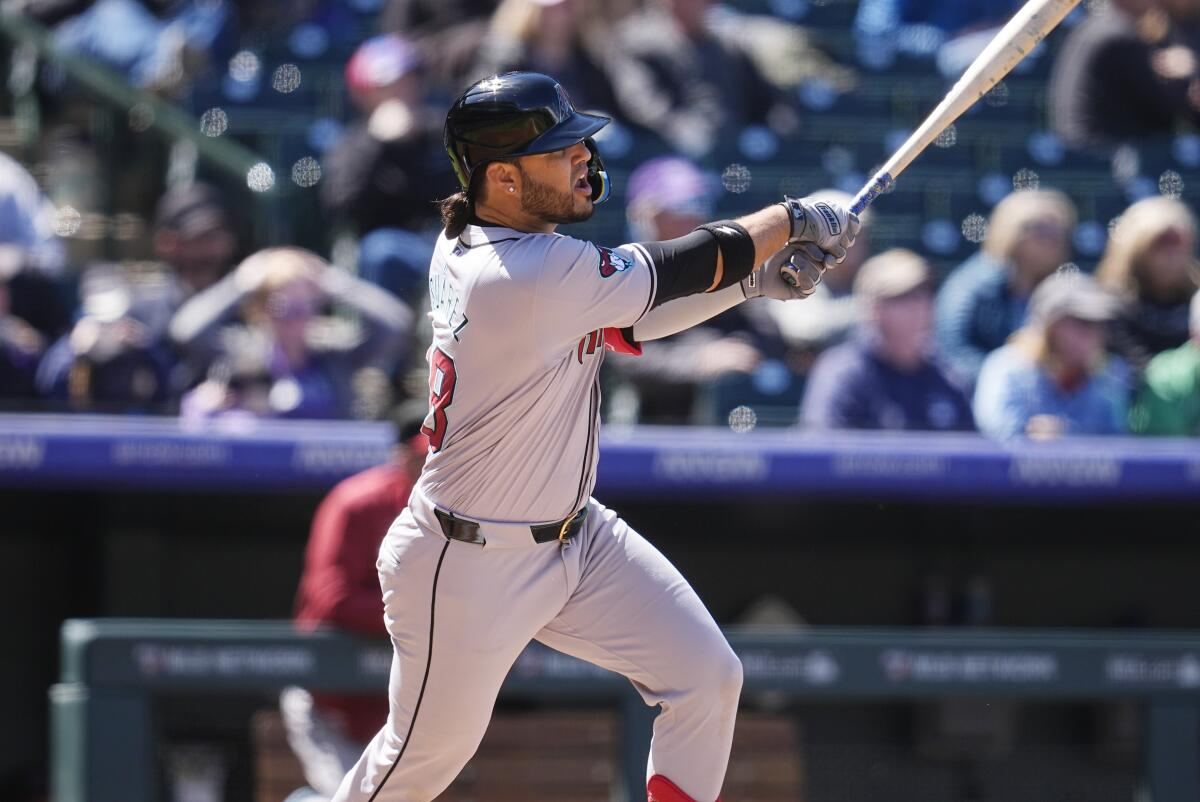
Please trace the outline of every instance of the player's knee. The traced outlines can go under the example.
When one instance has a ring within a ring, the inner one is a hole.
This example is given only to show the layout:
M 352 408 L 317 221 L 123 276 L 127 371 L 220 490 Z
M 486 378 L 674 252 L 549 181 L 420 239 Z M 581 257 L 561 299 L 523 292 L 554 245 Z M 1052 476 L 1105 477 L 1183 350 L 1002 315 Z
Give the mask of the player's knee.
M 741 661 L 731 648 L 726 645 L 724 649 L 718 651 L 711 661 L 707 661 L 709 669 L 706 673 L 706 692 L 728 704 L 736 705 L 740 696 L 743 680 L 743 669 Z

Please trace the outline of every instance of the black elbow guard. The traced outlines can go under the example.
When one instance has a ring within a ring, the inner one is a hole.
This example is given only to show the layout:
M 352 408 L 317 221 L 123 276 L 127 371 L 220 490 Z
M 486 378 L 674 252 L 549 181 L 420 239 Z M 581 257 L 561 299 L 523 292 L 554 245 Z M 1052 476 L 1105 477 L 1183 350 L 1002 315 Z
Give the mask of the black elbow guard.
M 656 307 L 671 300 L 698 293 L 725 288 L 739 282 L 755 268 L 753 241 L 743 227 L 730 220 L 704 225 L 681 237 L 668 241 L 639 244 L 654 264 L 657 275 L 657 291 L 652 305 Z M 719 254 L 724 268 L 719 276 L 715 271 Z
M 720 275 L 715 277 L 715 284 L 708 291 L 714 291 L 733 286 L 751 273 L 756 268 L 755 255 L 755 246 L 752 238 L 746 229 L 731 219 L 700 225 L 697 230 L 703 230 L 714 236 L 721 253 L 723 269 Z

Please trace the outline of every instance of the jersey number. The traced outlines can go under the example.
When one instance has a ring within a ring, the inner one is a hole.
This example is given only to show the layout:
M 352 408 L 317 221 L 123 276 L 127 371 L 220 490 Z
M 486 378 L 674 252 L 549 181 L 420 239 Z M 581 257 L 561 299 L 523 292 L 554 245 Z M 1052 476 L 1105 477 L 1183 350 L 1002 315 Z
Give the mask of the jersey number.
M 456 372 L 453 359 L 439 348 L 434 348 L 431 354 L 430 363 L 430 403 L 433 426 L 422 425 L 422 432 L 426 434 L 434 451 L 440 450 L 447 432 L 447 424 L 446 409 L 452 404 L 456 378 Z

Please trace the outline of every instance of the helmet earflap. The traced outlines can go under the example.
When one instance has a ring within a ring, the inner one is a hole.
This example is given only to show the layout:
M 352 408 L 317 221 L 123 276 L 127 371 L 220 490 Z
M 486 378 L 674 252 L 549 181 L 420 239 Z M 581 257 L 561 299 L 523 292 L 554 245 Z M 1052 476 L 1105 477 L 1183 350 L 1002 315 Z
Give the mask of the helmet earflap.
M 593 138 L 588 136 L 583 141 L 591 154 L 588 164 L 587 179 L 592 189 L 591 199 L 594 205 L 598 205 L 606 201 L 610 197 L 611 186 L 608 174 Z

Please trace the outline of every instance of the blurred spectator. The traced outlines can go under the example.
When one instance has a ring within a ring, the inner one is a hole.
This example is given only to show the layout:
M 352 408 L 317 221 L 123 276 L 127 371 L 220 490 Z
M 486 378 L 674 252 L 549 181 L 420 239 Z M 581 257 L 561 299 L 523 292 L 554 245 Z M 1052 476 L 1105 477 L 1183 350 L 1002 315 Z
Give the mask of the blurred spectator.
M 862 308 L 862 323 L 856 337 L 823 353 L 814 365 L 801 410 L 801 425 L 817 429 L 970 430 L 974 428 L 969 401 L 961 388 L 952 381 L 933 353 L 932 325 L 933 313 L 932 271 L 927 263 L 915 252 L 894 248 L 866 261 L 854 282 L 854 296 Z
M 419 229 L 436 228 L 439 220 L 436 202 L 456 189 L 442 142 L 440 119 L 426 109 L 424 86 L 417 49 L 408 41 L 394 34 L 375 37 L 362 44 L 347 64 L 344 77 L 352 99 L 365 117 L 349 127 L 327 157 L 322 188 L 323 203 L 336 222 L 348 225 L 360 236 L 379 228 Z M 432 240 L 422 260 L 422 270 L 427 269 L 432 249 Z
M 7 407 L 34 397 L 34 377 L 38 362 L 46 346 L 40 333 L 28 323 L 11 312 L 9 280 L 15 273 L 15 267 L 0 262 L 0 403 Z
M 117 265 L 101 264 L 87 269 L 80 286 L 81 311 L 72 329 L 48 349 L 37 371 L 36 382 L 40 394 L 77 410 L 148 413 L 164 411 L 169 398 L 169 376 L 174 358 L 163 336 L 169 317 L 171 286 L 158 275 L 138 275 Z
M 953 271 L 944 282 L 937 296 L 935 322 L 939 346 L 950 366 L 964 380 L 973 385 L 986 355 L 1006 342 L 1008 338 L 1024 321 L 1029 297 L 1038 283 L 1067 260 L 1076 217 L 1074 206 L 1063 193 L 1052 190 L 1027 190 L 1012 193 L 997 204 L 990 217 L 981 250 Z
M 181 0 L 174 2 L 159 0 L 97 0 L 84 5 L 78 14 L 59 23 L 54 32 L 54 44 L 62 51 L 96 61 L 117 71 L 136 86 L 175 94 L 185 88 L 188 77 L 212 58 L 223 60 L 230 52 L 236 37 L 232 5 L 222 0 Z
M 655 0 L 617 25 L 614 40 L 620 47 L 612 48 L 608 65 L 621 115 L 667 140 L 675 149 L 695 158 L 710 152 L 720 140 L 734 140 L 740 128 L 750 123 L 763 123 L 777 102 L 776 92 L 754 66 L 751 59 L 733 43 L 715 36 L 709 25 L 710 0 Z
M 729 4 L 719 3 L 712 6 L 707 22 L 712 33 L 725 44 L 747 57 L 761 76 L 771 85 L 780 90 L 793 91 L 802 84 L 813 82 L 828 90 L 838 93 L 850 91 L 858 83 L 854 70 L 837 63 L 817 46 L 815 37 L 805 28 L 772 15 L 743 13 Z M 775 127 L 780 120 L 776 113 L 770 121 Z
M 1196 54 L 1182 45 L 1155 52 L 1143 27 L 1147 13 L 1159 7 L 1159 0 L 1110 0 L 1109 4 L 1092 13 L 1070 33 L 1060 51 L 1051 76 L 1049 105 L 1054 129 L 1068 145 L 1105 147 L 1158 134 L 1170 134 L 1179 121 L 1200 122 L 1200 82 L 1196 77 Z
M 0 9 L 5 13 L 24 16 L 32 19 L 44 25 L 53 25 L 67 18 L 78 14 L 92 4 L 96 0 L 0 0 Z
M 1196 259 L 1197 227 L 1195 217 L 1182 201 L 1156 196 L 1135 203 L 1122 214 L 1113 230 L 1096 275 L 1099 282 L 1124 302 L 1123 313 L 1116 323 L 1110 347 L 1123 358 L 1136 373 L 1140 373 L 1155 354 L 1182 345 L 1189 337 L 1189 302 L 1200 281 L 1200 266 Z
M 1035 291 L 1030 302 L 1028 323 L 1015 334 L 1012 342 L 991 354 L 982 367 L 974 400 L 975 417 L 981 432 L 1002 438 L 1024 435 L 1046 439 L 1065 434 L 1115 434 L 1127 430 L 1127 376 L 1121 361 L 1105 356 L 1105 326 L 1116 315 L 1117 301 L 1092 278 L 1076 271 L 1065 271 L 1047 278 Z
M 854 281 L 862 264 L 870 257 L 870 211 L 862 213 L 863 227 L 845 259 L 836 269 L 826 272 L 813 295 L 800 304 L 770 304 L 769 309 L 790 347 L 814 354 L 843 340 L 858 322 L 858 307 L 852 293 Z M 836 202 L 848 208 L 853 200 L 849 194 L 838 190 L 827 189 L 813 193 L 814 197 Z
M 41 190 L 33 176 L 19 163 L 4 153 L 0 153 L 0 275 L 7 288 L 7 313 L 20 318 L 39 332 L 43 338 L 56 338 L 70 325 L 70 317 L 58 282 L 62 280 L 66 259 L 63 241 L 56 235 L 57 209 Z
M 900 53 L 923 57 L 936 54 L 939 70 L 945 77 L 957 77 L 993 37 L 995 33 L 1022 4 L 1019 0 L 862 0 L 858 5 L 854 26 L 860 52 L 868 52 L 866 59 L 880 58 L 879 53 Z
M 156 208 L 154 242 L 156 255 L 177 283 L 180 302 L 210 287 L 229 271 L 238 244 L 228 212 L 220 195 L 213 187 L 198 182 L 170 189 L 161 198 Z
M 610 39 L 605 33 L 604 19 L 587 17 L 587 0 L 502 0 L 491 19 L 488 35 L 484 40 L 475 74 L 479 77 L 516 70 L 540 72 L 553 76 L 564 88 L 577 107 L 613 112 L 616 106 L 613 90 L 602 64 Z
M 1190 304 L 1190 319 L 1191 339 L 1178 348 L 1158 354 L 1150 362 L 1145 371 L 1141 388 L 1130 415 L 1131 430 L 1139 434 L 1177 436 L 1200 436 L 1200 292 L 1196 292 Z
M 1163 9 L 1166 13 L 1169 27 L 1168 41 L 1173 45 L 1181 45 L 1194 54 L 1200 51 L 1200 3 L 1196 0 L 1160 0 Z
M 170 335 L 183 352 L 213 359 L 208 378 L 183 398 L 182 416 L 197 419 L 215 415 L 245 415 L 302 418 L 344 418 L 352 415 L 355 371 L 368 366 L 388 365 L 402 346 L 400 336 L 410 325 L 411 311 L 387 292 L 332 267 L 313 253 L 292 246 L 263 249 L 244 260 L 233 273 L 183 304 L 170 323 Z M 334 301 L 357 314 L 361 325 L 317 315 L 324 300 Z M 233 323 L 239 309 L 245 313 L 245 324 Z
M 488 19 L 497 5 L 497 0 L 389 0 L 378 18 L 381 31 L 398 34 L 416 43 L 422 55 L 431 88 L 446 96 L 447 105 L 470 81 L 468 77 L 475 65 L 489 29 Z
M 52 275 L 60 274 L 65 264 L 65 250 L 62 242 L 56 235 L 57 209 L 41 190 L 33 176 L 18 162 L 6 154 L 0 152 L 0 259 L 7 263 L 15 262 L 18 267 Z
M 171 293 L 163 299 L 167 320 L 185 302 L 194 295 L 211 287 L 231 269 L 237 243 L 231 219 L 220 194 L 212 187 L 198 182 L 171 188 L 158 201 L 155 217 L 154 246 L 163 276 L 171 285 Z M 184 354 L 173 367 L 169 383 L 169 393 L 175 398 L 200 381 L 209 364 L 192 354 Z M 158 334 L 166 338 L 165 324 Z
M 646 423 L 686 423 L 700 414 L 696 408 L 703 390 L 723 376 L 752 373 L 764 355 L 754 343 L 753 330 L 729 337 L 720 324 L 723 315 L 667 338 L 642 343 L 642 357 L 630 358 L 611 353 L 605 361 L 610 370 L 636 391 L 638 421 Z M 712 217 L 714 182 L 686 159 L 670 156 L 650 160 L 634 170 L 629 179 L 627 194 L 627 219 L 633 241 L 660 241 L 682 236 Z M 742 304 L 731 311 L 737 313 L 751 304 Z
M 235 4 L 242 33 L 241 40 L 247 43 L 284 42 L 298 31 L 316 32 L 314 51 L 318 54 L 341 53 L 348 52 L 360 43 L 363 37 L 361 11 L 364 3 L 357 0 L 239 0 Z
M 302 631 L 327 626 L 374 638 L 387 637 L 376 563 L 380 544 L 392 522 L 407 506 L 409 495 L 424 463 L 429 444 L 421 429 L 428 405 L 412 401 L 398 409 L 393 418 L 397 438 L 391 461 L 342 480 L 322 501 L 315 514 L 305 554 L 305 563 L 295 603 L 295 623 Z M 388 714 L 387 695 L 345 695 L 315 693 L 294 685 L 281 691 L 280 706 L 288 741 L 300 762 L 311 788 L 326 799 L 332 796 L 346 773 L 352 768 L 366 744 L 381 727 Z

